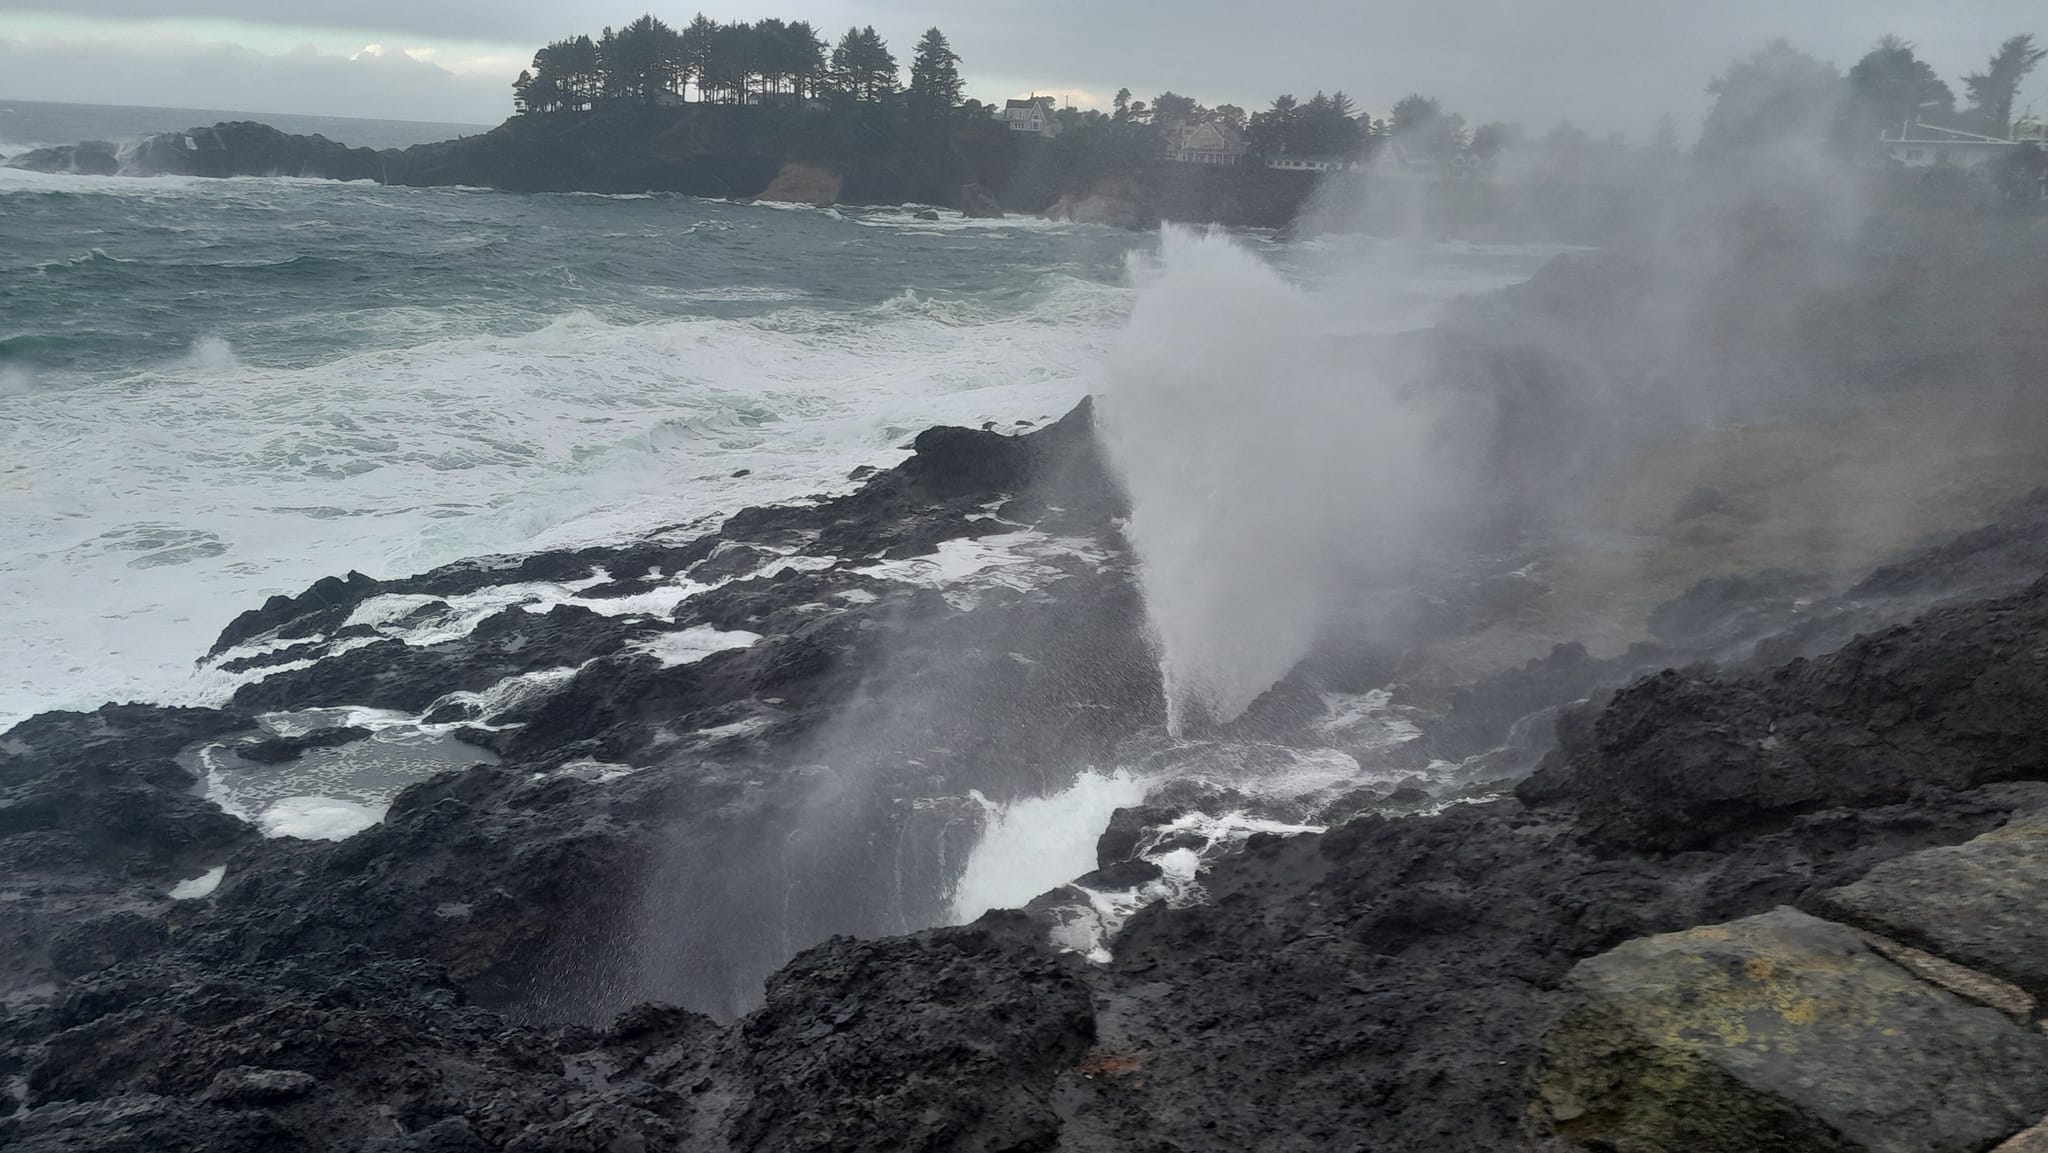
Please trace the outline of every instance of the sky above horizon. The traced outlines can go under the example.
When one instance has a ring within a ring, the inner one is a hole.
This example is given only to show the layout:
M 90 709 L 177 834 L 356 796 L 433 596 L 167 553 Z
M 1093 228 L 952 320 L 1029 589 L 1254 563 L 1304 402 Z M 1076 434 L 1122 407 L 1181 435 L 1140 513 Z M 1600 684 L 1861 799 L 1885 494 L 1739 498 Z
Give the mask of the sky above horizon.
M 1705 84 L 1731 60 L 1778 36 L 1845 69 L 1886 32 L 1905 36 L 1954 88 L 2009 36 L 2029 31 L 2048 44 L 2048 12 L 2035 0 L 1808 0 L 1793 6 L 1778 0 L 1403 0 L 1299 0 L 1284 10 L 1250 9 L 1235 0 L 1127 0 L 1117 5 L 1068 0 L 819 0 L 803 5 L 630 3 L 568 6 L 534 0 L 18 0 L 0 0 L 0 98 L 493 124 L 511 112 L 510 82 L 545 41 L 623 23 L 646 10 L 679 25 L 700 9 L 715 19 L 806 18 L 833 37 L 850 24 L 874 24 L 907 66 L 911 46 L 924 27 L 940 26 L 962 58 L 968 95 L 990 101 L 1036 92 L 1061 94 L 1081 106 L 1103 106 L 1124 85 L 1145 100 L 1164 90 L 1257 110 L 1277 94 L 1341 89 L 1378 116 L 1409 91 L 1430 94 L 1474 122 L 1507 119 L 1539 131 L 1560 120 L 1641 138 L 1667 113 L 1689 134 L 1708 108 Z M 2024 87 L 2018 108 L 2048 115 L 2048 67 Z

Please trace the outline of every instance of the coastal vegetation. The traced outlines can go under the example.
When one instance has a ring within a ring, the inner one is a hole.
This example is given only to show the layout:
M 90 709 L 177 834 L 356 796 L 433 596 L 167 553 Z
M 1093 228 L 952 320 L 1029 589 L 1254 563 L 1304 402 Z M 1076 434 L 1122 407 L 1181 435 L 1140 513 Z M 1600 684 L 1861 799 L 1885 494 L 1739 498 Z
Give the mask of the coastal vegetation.
M 9 163 L 47 171 L 203 174 L 291 173 L 409 184 L 472 184 L 522 191 L 668 192 L 742 199 L 765 197 L 826 203 L 942 205 L 983 214 L 1014 210 L 1146 229 L 1164 219 L 1273 228 L 1289 227 L 1327 178 L 1356 182 L 1366 215 L 1348 222 L 1488 236 L 1598 243 L 1682 186 L 1744 165 L 1768 169 L 1815 160 L 1899 175 L 1892 184 L 1929 198 L 2048 204 L 2048 161 L 2041 124 L 2018 97 L 2048 52 L 2025 33 L 2002 41 L 1979 70 L 1945 81 L 1904 37 L 1885 35 L 1846 70 L 1777 40 L 1731 63 L 1705 85 L 1714 98 L 1688 153 L 1684 127 L 1666 115 L 1644 139 L 1589 132 L 1565 120 L 1543 131 L 1508 119 L 1478 122 L 1422 91 L 1369 111 L 1343 89 L 1282 94 L 1254 109 L 1170 89 L 1143 100 L 1125 86 L 1102 108 L 1077 108 L 1044 94 L 989 105 L 966 95 L 962 60 L 940 28 L 927 29 L 903 57 L 873 25 L 848 27 L 834 39 L 809 20 L 668 22 L 650 12 L 620 26 L 545 44 L 514 83 L 516 115 L 484 135 L 381 154 L 309 140 L 273 140 L 245 124 L 168 135 L 128 150 L 93 143 L 23 154 Z
M 620 27 L 543 46 L 514 85 L 520 118 L 605 114 L 615 120 L 631 108 L 729 108 L 739 121 L 690 130 L 724 149 L 834 166 L 880 166 L 912 177 L 882 183 L 948 202 L 955 182 L 998 185 L 1004 202 L 1036 211 L 1062 198 L 1110 192 L 1123 200 L 1162 200 L 1161 186 L 1201 186 L 1205 205 L 1225 186 L 1253 186 L 1251 210 L 1220 213 L 1237 224 L 1284 222 L 1306 191 L 1245 169 L 1316 175 L 1367 164 L 1445 180 L 1511 169 L 1516 179 L 1580 188 L 1635 189 L 1668 183 L 1684 160 L 1678 125 L 1666 116 L 1642 144 L 1613 133 L 1598 137 L 1564 121 L 1541 133 L 1509 120 L 1475 123 L 1425 93 L 1409 93 L 1380 115 L 1365 110 L 1344 90 L 1281 94 L 1256 111 L 1167 89 L 1146 101 L 1121 88 L 1106 110 L 1058 106 L 1052 98 L 1033 97 L 1042 119 L 1018 124 L 1004 109 L 965 97 L 960 58 L 939 28 L 926 30 L 911 54 L 907 84 L 895 51 L 873 26 L 849 27 L 832 42 L 810 21 L 773 18 L 723 24 L 701 14 L 679 28 L 648 14 Z M 1710 164 L 1782 160 L 1784 148 L 1823 149 L 1844 162 L 1887 164 L 1885 137 L 1933 129 L 1997 139 L 2041 135 L 2040 125 L 2015 114 L 2016 94 L 2045 55 L 2029 34 L 2011 37 L 1953 88 L 1901 36 L 1885 35 L 1846 72 L 1779 40 L 1733 62 L 1706 86 L 1714 98 L 1692 158 Z M 2022 198 L 2038 193 L 2048 165 L 2039 147 L 2021 146 L 1982 168 L 1975 186 Z M 1237 175 L 1175 171 L 1196 165 L 1231 168 Z
M 588 111 L 608 102 L 761 104 L 814 102 L 820 108 L 856 103 L 879 104 L 904 96 L 923 108 L 954 108 L 962 102 L 959 62 L 939 28 L 928 29 L 916 48 L 910 88 L 898 91 L 899 62 L 873 26 L 849 28 L 832 48 L 810 22 L 765 18 L 755 22 L 718 23 L 701 14 L 679 30 L 648 13 L 619 29 L 556 41 L 542 48 L 515 82 L 515 107 L 522 113 Z

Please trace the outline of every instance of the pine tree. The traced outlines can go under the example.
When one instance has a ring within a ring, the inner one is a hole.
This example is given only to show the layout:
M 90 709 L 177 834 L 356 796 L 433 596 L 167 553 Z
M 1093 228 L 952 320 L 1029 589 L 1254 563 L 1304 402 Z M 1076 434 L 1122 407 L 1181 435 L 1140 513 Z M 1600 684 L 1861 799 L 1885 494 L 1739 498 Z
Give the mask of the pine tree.
M 923 112 L 944 114 L 961 103 L 963 82 L 959 72 L 959 56 L 953 52 L 940 28 L 932 27 L 923 36 L 916 47 L 911 70 L 910 96 L 913 106 Z
M 2048 54 L 2048 49 L 2034 47 L 2032 35 L 2024 34 L 2007 39 L 1990 60 L 1985 71 L 1964 76 L 1965 86 L 1980 124 L 1988 134 L 2003 137 L 2010 132 L 2012 109 L 2019 87 L 2027 76 Z
M 712 76 L 715 70 L 714 56 L 718 25 L 700 12 L 681 32 L 679 50 L 687 76 L 697 87 L 699 100 L 708 100 Z

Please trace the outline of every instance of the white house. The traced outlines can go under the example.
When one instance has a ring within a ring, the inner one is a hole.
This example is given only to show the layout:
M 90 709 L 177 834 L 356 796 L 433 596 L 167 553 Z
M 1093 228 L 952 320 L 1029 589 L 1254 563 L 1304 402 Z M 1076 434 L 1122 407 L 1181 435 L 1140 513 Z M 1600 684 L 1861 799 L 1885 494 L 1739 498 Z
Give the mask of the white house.
M 1240 163 L 1247 149 L 1238 133 L 1227 125 L 1213 122 L 1195 124 L 1177 123 L 1168 125 L 1162 132 L 1165 158 L 1182 163 L 1208 165 L 1236 165 Z
M 1881 140 L 1889 161 L 1910 169 L 1946 167 L 1975 170 L 2019 147 L 2020 141 L 1991 137 L 1963 131 L 1914 123 L 1897 131 L 1882 133 Z
M 995 111 L 995 118 L 1004 122 L 1010 130 L 1039 136 L 1048 139 L 1058 136 L 1062 128 L 1056 116 L 1057 102 L 1055 96 L 1034 96 L 1029 98 L 1008 100 L 1003 108 Z

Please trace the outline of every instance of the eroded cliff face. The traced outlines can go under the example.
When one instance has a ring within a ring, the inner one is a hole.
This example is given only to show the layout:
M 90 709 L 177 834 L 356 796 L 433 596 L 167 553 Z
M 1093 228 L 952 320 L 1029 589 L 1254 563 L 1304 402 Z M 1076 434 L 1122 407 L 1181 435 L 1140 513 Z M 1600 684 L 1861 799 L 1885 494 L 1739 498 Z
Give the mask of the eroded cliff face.
M 620 106 L 598 112 L 515 117 L 480 135 L 397 150 L 354 149 L 319 137 L 292 136 L 258 123 L 236 122 L 154 135 L 129 144 L 91 142 L 33 151 L 6 160 L 10 166 L 43 172 L 97 175 L 292 176 L 422 186 L 462 185 L 525 192 L 667 193 L 728 199 L 864 205 L 933 204 L 983 216 L 1003 212 L 1041 213 L 1060 204 L 1059 218 L 1145 230 L 1163 219 L 1280 228 L 1293 221 L 1315 186 L 1314 175 L 1252 168 L 1212 170 L 1161 162 L 1105 187 L 1065 174 L 1044 141 L 1018 138 L 997 124 L 961 123 L 950 128 L 942 145 L 911 147 L 910 139 L 850 112 L 826 114 L 783 108 L 691 104 L 678 107 Z

